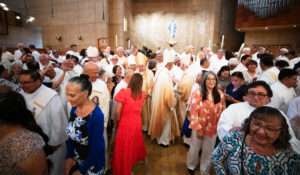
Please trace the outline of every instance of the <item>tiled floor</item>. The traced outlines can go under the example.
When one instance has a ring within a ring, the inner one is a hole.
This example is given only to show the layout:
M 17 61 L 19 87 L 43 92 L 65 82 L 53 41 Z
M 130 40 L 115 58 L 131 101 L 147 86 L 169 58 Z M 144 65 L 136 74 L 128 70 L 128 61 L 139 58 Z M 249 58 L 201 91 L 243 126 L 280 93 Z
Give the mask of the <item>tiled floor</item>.
M 148 135 L 144 134 L 144 142 L 146 146 L 147 154 L 146 160 L 137 163 L 132 169 L 133 175 L 188 175 L 188 172 L 186 168 L 186 160 L 188 148 L 184 146 L 181 138 L 179 137 L 175 140 L 175 144 L 171 144 L 168 148 L 164 148 L 157 144 L 155 140 L 151 141 Z M 200 175 L 199 169 L 199 165 L 195 171 L 195 175 Z

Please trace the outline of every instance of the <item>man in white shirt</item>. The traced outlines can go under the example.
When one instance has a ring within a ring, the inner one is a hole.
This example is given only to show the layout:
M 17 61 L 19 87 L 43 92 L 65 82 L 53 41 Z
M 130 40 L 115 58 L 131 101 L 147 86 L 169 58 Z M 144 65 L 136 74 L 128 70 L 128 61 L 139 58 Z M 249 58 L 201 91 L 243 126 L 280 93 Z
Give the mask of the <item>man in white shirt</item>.
M 27 105 L 27 108 L 32 112 L 37 123 L 42 129 L 45 134 L 50 138 L 48 143 L 51 147 L 54 153 L 48 156 L 53 163 L 53 167 L 50 174 L 57 175 L 63 174 L 63 168 L 65 157 L 66 149 L 65 142 L 67 139 L 66 130 L 65 132 L 68 121 L 63 108 L 61 99 L 55 91 L 41 84 L 41 78 L 39 72 L 32 70 L 22 70 L 20 73 L 20 84 L 22 89 L 21 94 L 23 95 Z
M 221 67 L 229 65 L 228 64 L 228 60 L 225 59 L 225 51 L 221 49 L 217 51 L 217 54 L 213 55 L 210 59 L 210 70 L 216 73 L 217 75 L 218 71 L 222 68 Z
M 1 63 L 8 63 L 11 56 L 12 57 L 13 56 L 9 51 L 8 52 L 6 47 L 2 47 L 2 50 Z
M 122 67 L 126 67 L 125 62 L 126 64 L 126 59 L 124 55 L 124 48 L 123 47 L 119 47 L 116 49 L 116 53 L 118 60 L 118 64 L 124 66 Z
M 234 69 L 230 72 L 231 74 L 235 72 L 243 72 L 248 70 L 246 66 L 247 63 L 251 60 L 251 56 L 249 55 L 243 55 L 240 60 L 241 61 L 235 69 Z
M 280 50 L 280 54 L 276 59 L 276 61 L 280 60 L 281 57 L 285 57 L 285 54 L 288 53 L 288 49 L 284 48 L 281 48 Z
M 263 72 L 258 78 L 257 80 L 265 81 L 270 86 L 278 80 L 278 75 L 280 71 L 274 66 L 273 60 L 273 56 L 272 56 L 268 54 L 264 54 L 261 59 L 260 62 L 260 66 Z
M 64 60 L 64 59 L 60 54 L 59 50 L 53 50 L 51 55 L 50 56 L 52 60 L 58 63 L 62 63 Z
M 295 117 L 295 116 L 300 115 L 300 96 L 298 97 L 291 101 L 291 102 L 288 108 L 287 112 L 287 116 L 290 120 Z
M 82 57 L 80 55 L 77 50 L 78 50 L 77 45 L 75 44 L 71 44 L 70 46 L 71 50 L 69 50 L 66 52 L 66 56 L 67 54 L 77 56 L 79 59 L 80 61 Z
M 257 81 L 249 84 L 246 90 L 247 95 L 246 96 L 247 101 L 230 105 L 230 106 L 223 111 L 220 117 L 217 127 L 217 133 L 220 140 L 223 141 L 223 139 L 231 129 L 237 127 L 241 127 L 245 119 L 249 117 L 250 115 L 256 108 L 267 105 L 270 101 L 270 99 L 273 95 L 272 91 L 270 87 L 266 82 L 262 81 Z M 294 151 L 298 153 L 300 152 L 300 141 L 296 139 L 295 135 L 290 125 L 289 121 L 286 117 L 287 122 L 289 126 L 289 131 L 292 138 L 290 141 Z
M 22 54 L 21 50 L 24 48 L 24 44 L 22 43 L 18 43 L 17 46 L 18 49 L 17 50 L 16 49 L 14 53 L 15 61 L 20 61 Z
M 39 57 L 40 63 L 39 61 L 40 69 L 40 70 L 44 70 L 44 68 L 45 68 L 54 62 L 50 61 L 50 57 L 46 54 L 41 54 Z
M 162 51 L 158 51 L 157 53 L 156 51 L 156 57 L 155 58 L 157 62 L 157 70 L 161 68 L 163 64 L 163 52 Z
M 29 45 L 29 49 L 31 53 L 31 54 L 35 59 L 36 62 L 40 62 L 39 58 L 40 54 L 36 49 L 35 45 Z
M 259 62 L 258 59 L 260 59 L 256 56 L 259 54 L 264 54 L 266 49 L 263 47 L 259 47 L 257 52 L 256 53 L 252 55 L 252 60 L 254 60 L 258 62 Z
M 271 88 L 273 92 L 273 96 L 269 105 L 270 106 L 278 109 L 282 111 L 286 114 L 290 103 L 296 96 L 296 94 L 294 88 L 297 87 L 298 80 L 297 79 L 297 72 L 291 69 L 284 69 L 280 71 L 278 78 L 279 80 L 271 86 Z

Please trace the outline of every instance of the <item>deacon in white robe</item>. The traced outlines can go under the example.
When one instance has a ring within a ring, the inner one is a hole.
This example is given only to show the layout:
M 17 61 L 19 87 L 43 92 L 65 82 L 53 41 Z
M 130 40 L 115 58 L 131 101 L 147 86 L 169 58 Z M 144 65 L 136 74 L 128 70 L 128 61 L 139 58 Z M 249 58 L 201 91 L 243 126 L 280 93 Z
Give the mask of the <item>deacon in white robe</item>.
M 171 52 L 165 52 L 164 57 L 165 66 L 156 72 L 155 76 L 152 97 L 152 110 L 149 128 L 148 134 L 151 135 L 151 139 L 156 138 L 157 142 L 163 146 L 168 146 L 170 143 L 170 141 L 175 139 L 175 136 L 179 136 L 180 134 L 178 123 L 175 111 L 176 100 L 175 95 L 173 89 L 173 84 L 172 79 L 170 75 L 170 71 L 174 65 L 175 57 Z
M 31 74 L 37 77 L 38 72 L 32 73 L 34 71 L 29 71 L 24 74 L 20 74 L 20 82 L 22 90 L 21 93 L 24 97 L 28 108 L 33 114 L 36 122 L 41 127 L 43 131 L 49 138 L 48 144 L 56 150 L 53 154 L 48 156 L 53 163 L 53 167 L 50 174 L 57 175 L 63 174 L 63 167 L 65 159 L 66 149 L 65 142 L 68 138 L 65 131 L 68 121 L 65 112 L 63 108 L 61 99 L 55 91 L 41 84 L 41 80 L 38 78 L 35 80 L 31 78 Z M 27 82 L 33 82 L 29 84 Z
M 220 140 L 223 141 L 223 139 L 232 128 L 237 127 L 241 127 L 245 119 L 249 117 L 250 115 L 256 108 L 267 105 L 270 100 L 271 95 L 270 92 L 268 93 L 264 86 L 260 85 L 258 85 L 262 83 L 260 82 L 255 82 L 253 83 L 258 83 L 254 86 L 252 86 L 248 89 L 247 93 L 247 97 L 248 101 L 243 102 L 230 105 L 230 106 L 223 111 L 220 117 L 217 127 L 217 133 Z M 300 141 L 296 138 L 294 133 L 290 125 L 288 118 L 284 115 L 283 111 L 282 113 L 286 119 L 289 126 L 289 132 L 292 137 L 290 141 L 294 151 L 295 151 L 300 154 Z M 255 97 L 258 94 L 262 94 L 267 95 L 262 99 Z M 251 93 L 255 94 L 253 98 Z
M 271 56 L 265 56 L 261 58 L 260 62 L 260 66 L 263 72 L 262 73 L 258 78 L 257 80 L 260 81 L 264 81 L 270 86 L 278 80 L 278 75 L 280 71 L 274 66 L 273 59 Z
M 281 48 L 280 50 L 280 54 L 276 59 L 277 62 L 279 60 L 283 57 L 285 57 L 285 54 L 289 52 L 288 49 L 284 48 Z
M 244 72 L 248 70 L 247 66 L 246 68 L 247 63 L 251 60 L 251 56 L 247 55 L 243 55 L 245 56 L 241 57 L 240 61 L 241 61 L 236 68 L 229 72 L 231 73 L 231 74 L 235 72 Z

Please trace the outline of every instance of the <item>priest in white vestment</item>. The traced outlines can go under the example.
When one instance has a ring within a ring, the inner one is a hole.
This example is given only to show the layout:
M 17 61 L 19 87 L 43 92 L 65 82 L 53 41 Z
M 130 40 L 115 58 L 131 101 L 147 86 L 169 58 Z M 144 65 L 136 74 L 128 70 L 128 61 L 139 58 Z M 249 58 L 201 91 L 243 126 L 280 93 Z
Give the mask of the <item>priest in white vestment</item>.
M 219 50 L 218 50 L 217 54 L 213 55 L 210 59 L 209 62 L 210 60 L 210 67 L 209 69 L 217 74 L 220 69 L 224 66 L 228 66 L 228 60 L 225 59 L 225 51 L 221 49 Z
M 162 64 L 163 66 L 163 52 L 162 51 L 158 51 L 157 53 L 156 51 L 156 55 L 155 59 L 157 62 L 157 70 L 159 70 L 162 66 L 163 68 Z
M 15 61 L 20 61 L 20 60 L 22 56 L 22 51 L 20 51 L 24 48 L 24 44 L 23 43 L 19 43 L 18 42 L 17 47 L 19 49 L 15 50 L 14 55 Z
M 116 53 L 118 60 L 118 64 L 124 66 L 122 67 L 126 68 L 126 57 L 124 55 L 124 48 L 123 47 L 119 47 L 116 49 Z
M 259 47 L 257 52 L 256 53 L 252 55 L 252 60 L 257 61 L 257 63 L 259 58 L 257 57 L 259 53 L 260 55 L 263 54 L 264 54 L 266 49 L 263 47 Z
M 29 70 L 23 70 L 20 74 L 20 84 L 22 89 L 21 93 L 24 97 L 28 108 L 33 114 L 36 122 L 41 127 L 43 131 L 49 138 L 48 144 L 53 148 L 54 153 L 47 157 L 53 162 L 53 167 L 50 174 L 57 175 L 63 174 L 63 168 L 65 157 L 66 151 L 66 147 L 65 142 L 68 138 L 66 134 L 66 128 L 68 121 L 65 112 L 63 108 L 61 99 L 55 91 L 41 84 L 41 79 L 40 75 L 37 71 Z
M 273 57 L 270 55 L 265 55 L 267 56 L 263 56 L 260 60 L 260 66 L 263 72 L 262 73 L 258 78 L 257 80 L 265 81 L 270 86 L 278 80 L 278 75 L 280 71 L 274 65 L 273 61 Z
M 187 102 L 190 96 L 192 87 L 193 87 L 194 81 L 194 76 L 192 71 L 189 67 L 190 63 L 190 55 L 185 55 L 187 56 L 182 56 L 180 62 L 180 67 L 183 72 L 183 74 L 181 78 L 178 83 L 176 90 L 176 96 L 177 100 L 176 109 L 176 113 L 178 118 L 179 128 L 182 128 L 187 112 Z
M 170 141 L 175 139 L 175 136 L 179 136 L 180 134 L 177 117 L 175 112 L 176 98 L 173 89 L 173 84 L 172 79 L 170 75 L 170 71 L 174 65 L 175 57 L 171 52 L 165 52 L 164 57 L 164 67 L 158 70 L 155 75 L 154 82 L 152 97 L 152 110 L 149 128 L 148 134 L 151 135 L 151 139 L 156 139 L 158 143 L 162 145 L 163 147 L 167 147 L 170 143 Z
M 11 52 L 10 54 L 9 50 L 8 52 L 6 47 L 2 47 L 2 53 L 1 60 L 1 64 L 9 62 L 9 59 L 13 56 Z
M 269 105 L 270 106 L 274 108 L 276 108 L 282 111 L 286 114 L 287 114 L 288 107 L 290 103 L 296 96 L 296 94 L 294 88 L 297 87 L 297 81 L 298 83 L 297 76 L 297 72 L 291 69 L 285 69 L 281 70 L 278 77 L 279 80 L 271 86 L 271 88 L 273 92 L 273 96 Z
M 31 53 L 31 54 L 34 58 L 36 62 L 40 62 L 39 59 L 40 54 L 36 49 L 35 45 L 29 45 L 29 49 Z
M 280 54 L 276 59 L 277 62 L 279 60 L 283 57 L 285 57 L 285 54 L 289 52 L 288 49 L 284 48 L 281 48 L 280 50 Z
M 247 94 L 246 96 L 247 100 L 247 101 L 234 104 L 231 105 L 223 111 L 219 120 L 217 127 L 217 133 L 220 140 L 223 141 L 223 139 L 231 129 L 237 127 L 241 127 L 245 119 L 249 117 L 251 113 L 252 112 L 257 108 L 263 106 L 268 105 L 272 96 L 272 91 L 266 82 L 261 81 L 258 81 L 251 83 L 246 90 Z M 300 153 L 300 141 L 296 138 L 294 133 L 290 125 L 288 118 L 284 115 L 283 111 L 282 113 L 285 117 L 289 126 L 289 132 L 292 137 L 290 141 L 291 144 L 294 151 L 298 153 Z

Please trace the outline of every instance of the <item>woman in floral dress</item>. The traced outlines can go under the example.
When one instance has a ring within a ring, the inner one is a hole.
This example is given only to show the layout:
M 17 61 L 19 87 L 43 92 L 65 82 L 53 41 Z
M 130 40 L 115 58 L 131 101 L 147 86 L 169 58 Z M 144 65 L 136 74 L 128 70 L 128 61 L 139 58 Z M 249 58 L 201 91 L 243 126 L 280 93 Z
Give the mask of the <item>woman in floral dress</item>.
M 88 98 L 91 93 L 92 89 L 92 85 L 88 80 L 88 76 L 83 74 L 79 77 L 75 77 L 69 80 L 69 82 L 66 88 L 67 99 L 73 107 L 71 111 L 70 120 L 68 125 L 66 131 L 69 137 L 67 144 L 67 152 L 64 170 L 64 174 L 73 174 L 71 175 L 86 174 L 91 175 L 93 174 L 102 175 L 104 171 L 105 161 L 105 144 L 103 135 L 104 127 L 104 116 L 100 108 L 91 101 Z

